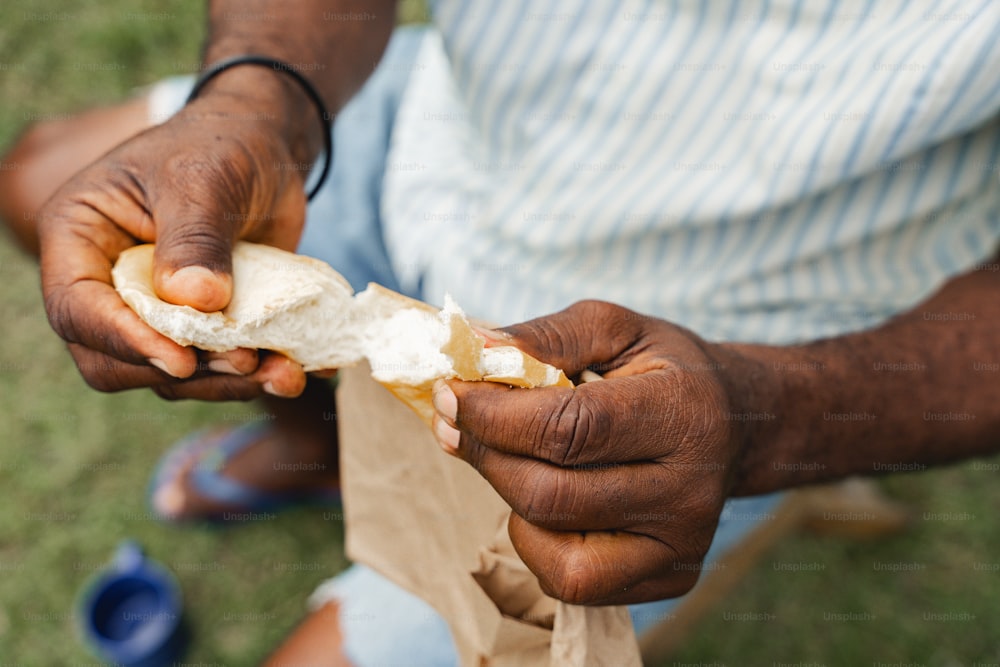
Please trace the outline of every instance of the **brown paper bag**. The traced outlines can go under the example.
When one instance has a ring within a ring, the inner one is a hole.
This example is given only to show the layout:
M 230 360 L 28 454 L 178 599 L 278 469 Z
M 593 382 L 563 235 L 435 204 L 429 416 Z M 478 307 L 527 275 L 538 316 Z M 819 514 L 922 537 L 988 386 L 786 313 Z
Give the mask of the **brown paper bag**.
M 427 426 L 408 408 L 370 378 L 368 364 L 341 371 L 337 398 L 348 557 L 367 565 L 427 601 L 448 621 L 463 666 L 528 666 L 641 665 L 636 639 L 625 607 L 579 607 L 565 604 L 543 595 L 536 579 L 516 555 L 507 533 L 508 505 L 473 468 L 441 451 Z

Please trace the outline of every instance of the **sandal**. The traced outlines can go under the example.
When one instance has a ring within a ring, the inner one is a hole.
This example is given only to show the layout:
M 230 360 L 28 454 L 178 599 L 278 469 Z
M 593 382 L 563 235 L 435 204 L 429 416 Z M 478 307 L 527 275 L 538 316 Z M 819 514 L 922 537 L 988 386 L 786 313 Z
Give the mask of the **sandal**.
M 147 494 L 147 501 L 153 515 L 163 521 L 174 523 L 192 520 L 200 520 L 221 523 L 250 521 L 273 517 L 274 512 L 295 507 L 316 505 L 340 507 L 341 497 L 339 489 L 315 490 L 300 492 L 267 492 L 223 475 L 223 471 L 233 457 L 272 432 L 274 428 L 271 424 L 252 423 L 233 428 L 211 428 L 195 432 L 174 444 L 161 459 L 151 480 Z M 186 468 L 190 468 L 189 484 L 197 494 L 226 508 L 195 516 L 179 516 L 166 514 L 157 509 L 153 501 L 157 493 L 169 483 L 173 483 Z

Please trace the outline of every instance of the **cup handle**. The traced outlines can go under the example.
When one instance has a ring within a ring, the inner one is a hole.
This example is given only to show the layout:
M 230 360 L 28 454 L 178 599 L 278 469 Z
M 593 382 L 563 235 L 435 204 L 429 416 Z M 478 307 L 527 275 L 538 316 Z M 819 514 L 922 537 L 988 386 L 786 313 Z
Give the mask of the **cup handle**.
M 135 571 L 140 569 L 144 560 L 144 556 L 141 547 L 135 542 L 131 540 L 127 540 L 120 543 L 113 558 L 113 566 L 115 570 L 122 573 Z

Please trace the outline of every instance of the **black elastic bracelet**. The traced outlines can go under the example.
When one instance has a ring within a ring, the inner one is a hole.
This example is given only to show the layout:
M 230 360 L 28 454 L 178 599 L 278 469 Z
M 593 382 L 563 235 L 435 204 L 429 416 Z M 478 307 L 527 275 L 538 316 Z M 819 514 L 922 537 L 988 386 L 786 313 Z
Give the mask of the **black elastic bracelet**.
M 330 117 L 321 97 L 312 84 L 289 64 L 267 56 L 249 54 L 228 58 L 217 62 L 207 68 L 197 80 L 185 103 L 189 103 L 194 100 L 207 83 L 219 74 L 236 66 L 247 65 L 266 67 L 285 73 L 294 79 L 306 93 L 319 112 L 325 146 L 325 157 L 318 181 L 307 195 L 309 202 L 314 198 L 328 177 L 333 157 L 333 140 Z

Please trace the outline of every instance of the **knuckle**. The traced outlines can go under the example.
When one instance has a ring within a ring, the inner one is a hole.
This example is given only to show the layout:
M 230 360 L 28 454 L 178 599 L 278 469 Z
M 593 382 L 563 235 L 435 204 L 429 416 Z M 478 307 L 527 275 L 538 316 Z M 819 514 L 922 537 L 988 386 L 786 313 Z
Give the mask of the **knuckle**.
M 106 393 L 116 392 L 119 388 L 116 383 L 111 380 L 107 374 L 85 369 L 84 367 L 78 364 L 79 371 L 84 380 L 89 387 L 99 392 Z
M 491 482 L 502 479 L 507 475 L 515 472 L 508 462 L 496 460 L 490 456 L 488 451 L 478 439 L 466 433 L 461 433 L 459 450 L 466 462 L 478 471 Z M 523 487 L 515 487 L 512 492 L 511 502 L 512 508 L 516 510 L 520 509 L 519 503 L 523 497 Z
M 638 318 L 636 313 L 622 306 L 610 302 L 592 299 L 577 301 L 567 309 L 567 313 L 572 315 L 572 320 L 584 322 L 618 321 L 623 320 L 630 321 Z
M 112 357 L 125 360 L 134 359 L 139 356 L 127 336 L 130 331 L 134 326 L 136 315 L 132 310 L 124 306 L 111 312 L 107 320 L 107 330 L 100 336 L 104 346 L 104 351 Z
M 167 383 L 153 387 L 154 392 L 163 399 L 173 401 L 178 400 L 193 399 L 213 401 L 247 401 L 257 397 L 262 393 L 258 385 L 240 378 L 218 377 L 202 377 L 185 382 Z
M 682 573 L 670 578 L 668 589 L 663 592 L 663 597 L 671 598 L 685 595 L 693 589 L 700 579 L 703 568 L 700 559 L 689 563 L 685 563 L 682 569 Z
M 67 296 L 65 287 L 55 287 L 49 290 L 45 298 L 45 308 L 48 321 L 51 327 L 59 337 L 68 342 L 76 342 L 72 314 L 71 300 Z
M 676 560 L 694 559 L 699 561 L 708 552 L 715 534 L 722 509 L 721 497 L 709 492 L 695 492 L 684 502 L 679 504 L 679 513 L 685 517 L 685 530 L 687 537 L 683 550 L 678 552 L 675 556 Z
M 728 422 L 729 403 L 726 393 L 721 385 L 711 377 L 705 374 L 686 370 L 683 377 L 684 386 L 688 388 L 689 397 L 687 402 L 691 405 L 698 408 L 699 417 L 705 422 L 704 426 L 715 426 L 719 424 Z
M 79 373 L 89 387 L 103 393 L 110 393 L 120 391 L 128 387 L 127 378 L 123 377 L 123 370 L 122 365 L 109 358 L 104 357 L 78 345 L 70 345 L 70 351 Z
M 598 577 L 590 563 L 590 559 L 574 550 L 563 554 L 553 574 L 549 583 L 552 595 L 558 599 L 569 604 L 582 605 L 593 604 L 599 599 L 598 590 Z
M 253 349 L 239 348 L 239 349 L 224 353 L 214 358 L 224 359 L 234 366 L 237 370 L 245 374 L 249 374 L 256 370 L 259 364 L 259 357 L 257 351 Z
M 664 554 L 659 560 L 657 572 L 653 577 L 657 582 L 658 599 L 679 597 L 691 591 L 700 579 L 703 568 L 704 550 L 686 548 L 679 550 L 673 542 L 661 542 Z
M 664 390 L 669 393 L 669 404 L 674 407 L 671 421 L 671 429 L 678 439 L 678 443 L 688 451 L 697 452 L 722 445 L 726 442 L 738 423 L 733 421 L 725 391 L 716 381 L 702 373 L 687 369 L 675 368 L 670 371 L 674 375 Z
M 177 268 L 197 264 L 218 273 L 223 273 L 229 270 L 229 264 L 226 260 L 230 255 L 229 241 L 216 227 L 196 220 L 188 220 L 163 230 L 160 247 L 170 247 L 172 258 Z M 215 216 L 206 215 L 206 221 Z
M 176 401 L 181 399 L 182 397 L 179 393 L 176 385 L 168 384 L 164 384 L 151 387 L 152 391 L 161 399 L 169 401 Z
M 585 299 L 573 303 L 566 311 L 584 319 L 605 315 L 612 311 L 618 307 L 608 302 L 594 299 Z
M 519 342 L 519 347 L 523 347 L 526 351 L 542 359 L 562 359 L 566 357 L 568 351 L 565 336 L 558 325 L 550 318 L 538 318 L 507 329 Z
M 543 457 L 562 467 L 571 467 L 587 462 L 592 443 L 601 443 L 607 440 L 611 431 L 611 417 L 604 404 L 585 391 L 577 390 L 567 394 L 560 406 L 552 413 L 544 423 L 540 441 Z
M 257 397 L 262 393 L 262 389 L 258 384 L 247 381 L 241 378 L 229 377 L 218 377 L 210 380 L 212 391 L 212 396 L 215 400 L 226 401 L 247 401 Z
M 560 511 L 564 503 L 560 484 L 557 476 L 551 475 L 539 480 L 535 480 L 526 494 L 528 500 L 522 507 L 524 520 L 537 525 L 550 525 L 554 517 L 562 515 Z
M 583 309 L 581 317 L 589 318 L 585 321 L 610 323 L 606 331 L 611 349 L 627 349 L 644 335 L 648 334 L 651 328 L 662 322 L 660 319 L 625 307 L 618 304 L 602 301 L 589 300 L 581 303 Z

